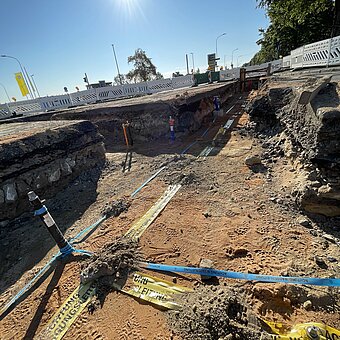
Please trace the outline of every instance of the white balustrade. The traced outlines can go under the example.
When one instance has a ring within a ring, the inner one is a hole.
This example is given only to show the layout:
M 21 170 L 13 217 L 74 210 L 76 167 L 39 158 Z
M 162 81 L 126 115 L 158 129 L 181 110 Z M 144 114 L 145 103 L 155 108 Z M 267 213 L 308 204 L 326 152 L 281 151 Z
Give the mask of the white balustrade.
M 34 100 L 29 100 L 14 102 L 8 103 L 8 105 L 12 113 L 21 114 L 26 113 L 30 113 L 42 111 L 40 103 L 37 99 L 32 99 Z
M 87 89 L 89 90 L 80 91 L 72 93 L 70 93 L 70 97 L 71 105 L 78 105 L 91 103 L 95 103 L 98 99 L 97 100 L 97 95 L 95 89 Z
M 147 84 L 148 92 L 151 93 L 155 93 L 163 91 L 172 90 L 172 82 L 170 78 L 166 78 L 168 79 L 161 79 L 152 81 L 148 81 Z
M 0 104 L 0 119 L 2 119 L 7 118 L 12 116 L 8 106 L 7 104 Z
M 42 97 L 38 99 L 39 102 L 43 111 L 48 110 L 46 111 L 62 108 L 66 108 L 72 105 L 71 103 L 70 96 L 67 94 L 63 95 Z
M 186 75 L 184 76 L 183 76 L 172 78 L 172 85 L 173 89 L 175 89 L 185 87 L 189 87 L 193 85 L 194 83 L 193 75 Z

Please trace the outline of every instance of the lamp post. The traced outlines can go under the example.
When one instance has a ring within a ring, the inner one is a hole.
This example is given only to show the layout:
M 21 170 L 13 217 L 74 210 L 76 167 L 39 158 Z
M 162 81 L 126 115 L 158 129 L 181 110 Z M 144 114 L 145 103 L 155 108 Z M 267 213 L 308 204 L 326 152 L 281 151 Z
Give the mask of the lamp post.
M 217 57 L 218 53 L 218 48 L 217 47 L 218 47 L 217 43 L 219 38 L 227 34 L 225 33 L 224 33 L 220 35 L 216 38 L 216 54 L 215 57 Z
M 193 75 L 195 72 L 194 59 L 194 53 L 192 52 L 190 53 L 192 57 L 193 71 Z
M 36 90 L 39 97 L 40 98 L 41 97 L 38 89 L 34 79 L 34 77 L 33 79 L 34 75 L 32 73 L 31 78 L 33 82 L 33 84 Z
M 113 43 L 112 46 L 112 47 L 115 61 L 118 73 L 119 78 L 120 80 L 120 84 L 123 85 L 122 82 L 121 75 L 119 69 L 118 63 L 115 50 L 114 45 Z
M 188 58 L 188 54 L 186 54 L 186 60 L 187 74 L 189 74 L 189 67 Z
M 8 58 L 15 59 L 17 61 L 19 65 L 23 76 L 28 88 L 31 98 L 33 99 L 33 96 L 31 88 L 30 88 L 28 80 L 23 69 L 22 65 L 19 60 L 15 57 L 7 55 L 2 55 L 0 56 L 4 58 Z
M 11 100 L 5 87 L 1 82 L 0 85 L 1 86 L 2 86 L 4 90 L 9 101 L 10 103 L 11 101 Z
M 231 68 L 233 68 L 233 56 L 234 52 L 238 50 L 238 48 L 237 48 L 232 51 L 231 60 Z

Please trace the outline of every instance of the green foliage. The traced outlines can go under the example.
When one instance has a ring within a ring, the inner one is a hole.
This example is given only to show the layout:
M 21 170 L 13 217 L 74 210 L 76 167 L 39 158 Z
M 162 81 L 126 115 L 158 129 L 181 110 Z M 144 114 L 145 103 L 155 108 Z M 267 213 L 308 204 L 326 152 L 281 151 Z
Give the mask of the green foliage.
M 160 72 L 156 72 L 155 78 L 156 80 L 163 79 L 164 79 L 164 77 Z
M 182 74 L 178 71 L 177 71 L 173 73 L 172 76 L 173 78 L 181 76 L 183 76 L 183 74 Z
M 290 51 L 298 47 L 317 41 L 329 38 L 331 34 L 334 14 L 335 2 L 332 0 L 258 0 L 258 6 L 265 9 L 270 20 L 270 24 L 267 30 L 260 29 L 261 39 L 257 42 L 261 47 L 260 51 L 256 53 L 250 62 L 251 65 L 257 64 L 277 59 L 281 56 L 289 55 Z
M 122 74 L 121 73 L 119 78 L 119 75 L 115 76 L 114 79 L 114 85 L 119 85 L 123 84 L 122 85 L 130 83 L 129 82 L 129 80 L 128 80 L 126 75 Z
M 156 79 L 161 79 L 164 77 L 160 73 L 156 71 L 156 68 L 149 57 L 148 58 L 144 50 L 138 48 L 133 55 L 128 57 L 128 64 L 133 63 L 133 70 L 129 71 L 126 76 L 130 80 L 136 82 L 148 81 Z

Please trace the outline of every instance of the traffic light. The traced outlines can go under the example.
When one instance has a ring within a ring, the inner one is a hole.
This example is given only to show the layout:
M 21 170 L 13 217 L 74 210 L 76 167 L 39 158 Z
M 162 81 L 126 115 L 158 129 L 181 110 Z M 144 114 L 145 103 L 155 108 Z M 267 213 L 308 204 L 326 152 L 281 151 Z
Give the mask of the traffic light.
M 64 90 L 67 94 L 68 90 L 66 86 L 65 85 Z

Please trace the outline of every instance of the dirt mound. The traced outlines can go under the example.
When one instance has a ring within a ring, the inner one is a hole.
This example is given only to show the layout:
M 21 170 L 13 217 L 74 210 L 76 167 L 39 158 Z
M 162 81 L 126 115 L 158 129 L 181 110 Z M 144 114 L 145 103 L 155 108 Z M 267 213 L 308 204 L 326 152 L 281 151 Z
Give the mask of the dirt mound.
M 217 286 L 201 286 L 192 293 L 188 294 L 186 298 L 182 301 L 184 308 L 180 311 L 169 311 L 167 314 L 168 318 L 168 322 L 175 332 L 180 334 L 186 339 L 204 339 L 208 340 L 213 339 L 261 339 L 261 332 L 256 317 L 248 311 L 248 309 L 241 294 L 234 289 Z
M 112 217 L 112 216 L 116 217 L 120 215 L 122 212 L 127 211 L 131 204 L 131 203 L 128 198 L 124 197 L 119 199 L 107 202 L 101 212 L 102 214 L 107 216 L 108 217 Z
M 80 277 L 82 284 L 94 280 L 99 279 L 103 282 L 108 279 L 112 283 L 116 283 L 120 284 L 121 282 L 126 280 L 129 270 L 136 269 L 136 263 L 141 257 L 137 247 L 138 247 L 137 242 L 123 237 L 119 237 L 114 242 L 107 245 L 100 251 L 96 253 L 82 264 Z

